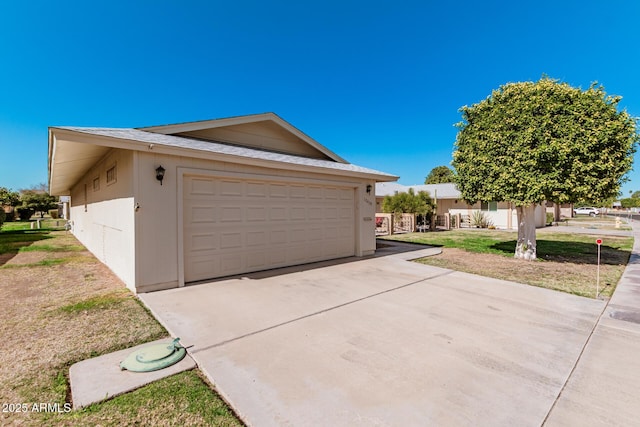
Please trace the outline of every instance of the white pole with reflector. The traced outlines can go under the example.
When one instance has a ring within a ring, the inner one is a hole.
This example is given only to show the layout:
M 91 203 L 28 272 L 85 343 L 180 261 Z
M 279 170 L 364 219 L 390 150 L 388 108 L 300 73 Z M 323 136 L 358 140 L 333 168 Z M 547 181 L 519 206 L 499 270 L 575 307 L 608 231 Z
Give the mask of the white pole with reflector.
M 600 271 L 600 259 L 601 249 L 602 239 L 598 239 L 596 240 L 597 248 L 597 274 L 596 295 L 596 299 L 598 298 L 599 292 Z

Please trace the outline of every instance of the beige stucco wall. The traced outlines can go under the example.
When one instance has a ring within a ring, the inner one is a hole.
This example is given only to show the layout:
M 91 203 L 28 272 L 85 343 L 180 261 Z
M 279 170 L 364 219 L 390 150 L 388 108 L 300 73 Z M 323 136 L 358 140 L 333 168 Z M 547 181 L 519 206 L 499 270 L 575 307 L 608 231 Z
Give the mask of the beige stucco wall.
M 135 191 L 136 196 L 135 201 L 140 207 L 135 214 L 136 230 L 136 255 L 137 263 L 136 284 L 139 292 L 175 287 L 182 284 L 182 224 L 179 219 L 182 202 L 181 176 L 194 170 L 213 171 L 238 174 L 241 178 L 247 174 L 265 176 L 302 178 L 340 183 L 347 182 L 356 189 L 356 254 L 360 256 L 372 254 L 375 250 L 375 195 L 366 195 L 366 184 L 374 186 L 374 183 L 365 180 L 304 172 L 265 168 L 223 162 L 157 154 L 152 152 L 141 152 L 136 155 L 134 169 L 138 173 Z M 155 177 L 155 170 L 160 164 L 166 169 L 165 177 L 162 187 Z
M 494 226 L 500 229 L 508 229 L 517 230 L 518 226 L 516 209 L 507 202 L 499 202 L 497 206 L 497 211 L 482 211 L 493 223 Z M 457 214 L 468 215 L 472 215 L 473 211 L 477 211 L 481 209 L 481 204 L 477 203 L 473 205 L 468 205 L 462 201 L 458 201 L 457 207 L 449 210 L 452 215 Z M 542 205 L 536 205 L 535 216 L 536 227 L 540 228 L 545 226 L 546 216 L 546 208 Z
M 131 289 L 135 291 L 135 261 L 133 175 L 133 153 L 129 151 L 112 150 L 100 161 L 90 169 L 72 189 L 70 215 L 72 223 L 72 231 L 76 238 L 101 261 L 109 266 L 114 273 Z M 106 170 L 116 165 L 116 181 L 108 185 L 106 181 Z M 99 181 L 99 188 L 94 190 L 94 181 L 97 177 Z
M 482 211 L 495 227 L 501 229 L 510 229 L 517 228 L 517 224 L 515 220 L 509 222 L 509 217 L 512 213 L 508 203 L 504 202 L 499 202 L 497 206 L 498 211 Z M 462 201 L 458 201 L 454 208 L 449 208 L 449 214 L 454 215 L 458 214 L 465 215 L 472 215 L 474 211 L 480 211 L 481 205 L 479 202 L 473 205 L 469 205 Z M 438 212 L 441 214 L 446 212 Z

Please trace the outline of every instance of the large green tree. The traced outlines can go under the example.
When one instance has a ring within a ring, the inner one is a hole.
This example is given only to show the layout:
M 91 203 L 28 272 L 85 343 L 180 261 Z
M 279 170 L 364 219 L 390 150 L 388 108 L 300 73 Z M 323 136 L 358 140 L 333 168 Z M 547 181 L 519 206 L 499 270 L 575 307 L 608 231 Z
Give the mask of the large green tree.
M 603 87 L 594 83 L 585 90 L 545 77 L 536 82 L 509 83 L 492 92 L 490 96 L 475 105 L 461 107 L 462 121 L 456 125 L 459 129 L 452 163 L 456 171 L 456 184 L 467 202 L 488 201 L 504 201 L 514 203 L 518 216 L 518 237 L 515 254 L 517 258 L 536 259 L 535 206 L 545 200 L 564 203 L 586 200 L 596 204 L 617 194 L 631 167 L 638 137 L 635 118 L 618 108 L 620 97 L 607 95 Z
M 432 169 L 425 179 L 424 184 L 429 184 L 450 183 L 454 182 L 454 173 L 449 167 L 442 165 L 443 166 L 438 166 Z

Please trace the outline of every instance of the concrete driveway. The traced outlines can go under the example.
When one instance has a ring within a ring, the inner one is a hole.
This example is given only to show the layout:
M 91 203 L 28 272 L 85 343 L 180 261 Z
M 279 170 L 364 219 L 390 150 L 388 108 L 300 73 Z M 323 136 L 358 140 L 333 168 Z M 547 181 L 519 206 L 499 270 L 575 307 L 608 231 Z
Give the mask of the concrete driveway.
M 325 425 L 338 426 L 433 425 L 538 426 L 543 423 L 566 382 L 604 308 L 604 302 L 518 284 L 423 265 L 406 260 L 428 254 L 422 251 L 255 274 L 139 296 L 171 333 L 182 341 L 201 369 L 246 423 L 257 426 L 282 426 Z

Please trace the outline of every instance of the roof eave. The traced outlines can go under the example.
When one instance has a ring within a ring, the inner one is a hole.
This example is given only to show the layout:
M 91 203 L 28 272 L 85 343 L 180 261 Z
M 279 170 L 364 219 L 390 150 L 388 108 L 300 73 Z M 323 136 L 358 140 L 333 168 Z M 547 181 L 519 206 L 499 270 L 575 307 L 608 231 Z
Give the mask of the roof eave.
M 183 147 L 175 147 L 157 143 L 150 143 L 124 138 L 116 138 L 109 136 L 91 134 L 62 128 L 50 127 L 49 132 L 50 137 L 49 168 L 49 183 L 51 193 L 59 195 L 68 194 L 69 190 L 76 182 L 60 185 L 54 185 L 56 136 L 63 137 L 70 142 L 91 144 L 98 146 L 146 152 L 153 150 L 154 153 L 212 160 L 277 169 L 284 169 L 334 175 L 371 180 L 377 182 L 396 181 L 399 177 L 383 173 L 344 170 L 328 168 L 312 165 L 305 165 L 280 161 L 242 156 L 226 153 L 218 153 Z

